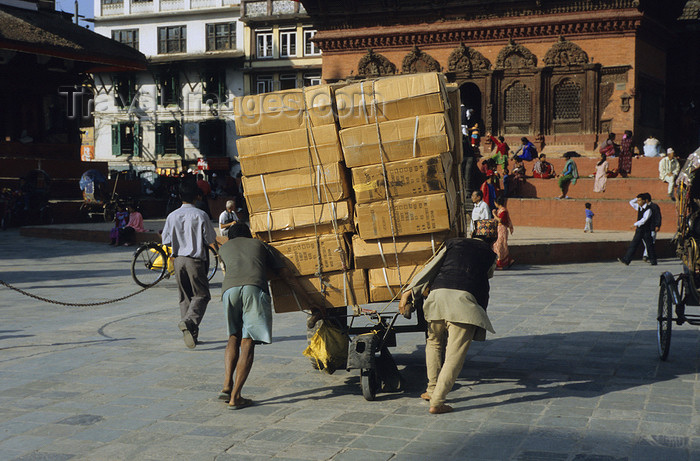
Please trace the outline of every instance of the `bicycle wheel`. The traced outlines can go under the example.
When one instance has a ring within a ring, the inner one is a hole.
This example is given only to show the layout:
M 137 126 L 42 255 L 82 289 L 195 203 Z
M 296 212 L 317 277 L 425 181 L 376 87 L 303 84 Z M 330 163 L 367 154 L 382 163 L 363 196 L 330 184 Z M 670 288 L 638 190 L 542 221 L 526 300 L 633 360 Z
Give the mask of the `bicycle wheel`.
M 219 264 L 219 256 L 217 252 L 211 246 L 207 246 L 207 280 L 211 280 L 214 276 L 217 271 Z
M 116 203 L 111 202 L 105 204 L 103 209 L 104 215 L 103 214 L 105 223 L 106 222 L 110 222 L 114 221 L 116 212 Z
M 132 261 L 131 270 L 132 277 L 137 284 L 145 288 L 154 285 L 164 277 L 167 271 L 167 257 L 161 246 L 155 243 L 149 243 L 143 245 L 136 250 Z
M 673 316 L 672 302 L 667 281 L 663 279 L 660 284 L 660 289 L 659 293 L 657 317 L 657 339 L 659 356 L 661 360 L 666 360 L 668 356 L 670 348 L 672 325 L 672 314 Z

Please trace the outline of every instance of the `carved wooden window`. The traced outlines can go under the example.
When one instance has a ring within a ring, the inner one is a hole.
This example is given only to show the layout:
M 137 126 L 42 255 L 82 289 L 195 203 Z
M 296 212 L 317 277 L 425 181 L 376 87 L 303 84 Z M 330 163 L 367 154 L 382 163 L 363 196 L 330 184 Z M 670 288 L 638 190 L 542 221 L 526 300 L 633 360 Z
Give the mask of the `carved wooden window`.
M 554 88 L 554 120 L 578 120 L 581 116 L 581 97 L 582 91 L 580 86 L 571 80 L 567 80 Z
M 531 102 L 530 91 L 524 84 L 517 82 L 505 91 L 505 97 L 504 118 L 506 123 L 520 123 L 529 124 L 531 120 Z

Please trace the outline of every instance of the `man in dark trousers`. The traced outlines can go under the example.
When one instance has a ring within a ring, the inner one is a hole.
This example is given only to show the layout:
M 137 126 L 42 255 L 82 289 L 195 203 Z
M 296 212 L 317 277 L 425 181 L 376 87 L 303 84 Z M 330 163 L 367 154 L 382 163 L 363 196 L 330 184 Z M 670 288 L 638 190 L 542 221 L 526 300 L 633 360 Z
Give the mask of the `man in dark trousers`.
M 639 193 L 637 197 L 629 202 L 632 207 L 637 211 L 637 220 L 632 227 L 636 228 L 635 234 L 626 254 L 621 258 L 617 259 L 622 263 L 628 266 L 637 249 L 642 242 L 646 245 L 649 261 L 652 266 L 658 264 L 651 233 L 654 222 L 652 216 L 652 210 L 647 200 L 649 194 L 645 193 Z
M 209 284 L 207 278 L 207 246 L 215 242 L 216 236 L 213 226 L 206 212 L 195 207 L 194 203 L 201 194 L 195 182 L 190 179 L 184 179 L 180 185 L 179 191 L 182 202 L 182 206 L 169 214 L 166 220 L 162 233 L 162 243 L 172 247 L 172 256 L 174 260 L 174 267 L 179 293 L 179 304 L 181 312 L 181 320 L 178 325 L 183 334 L 185 345 L 191 349 L 196 347 L 200 324 L 210 299 Z
M 241 396 L 241 390 L 252 368 L 255 344 L 271 344 L 272 326 L 272 312 L 267 273 L 276 272 L 289 285 L 300 304 L 316 312 L 320 312 L 323 308 L 310 298 L 278 256 L 275 250 L 261 241 L 253 238 L 246 224 L 238 221 L 228 228 L 228 240 L 219 250 L 220 257 L 226 269 L 222 287 L 222 298 L 228 333 L 228 341 L 225 353 L 225 376 L 220 398 L 228 400 L 230 409 L 239 409 L 252 405 L 252 401 Z
M 651 195 L 647 193 L 646 198 L 651 209 L 652 213 L 652 222 L 653 220 L 651 235 L 652 233 L 652 240 L 655 244 L 656 239 L 662 223 L 662 217 L 660 207 L 656 203 L 652 201 Z M 645 243 L 645 248 L 643 256 L 643 261 L 649 262 L 648 251 Z
M 491 248 L 496 236 L 473 238 L 455 238 L 448 240 L 434 258 L 416 275 L 403 293 L 398 310 L 405 315 L 413 308 L 410 299 L 416 300 L 430 290 L 423 304 L 423 312 L 428 325 L 425 355 L 428 381 L 426 392 L 420 397 L 430 402 L 429 413 L 436 414 L 451 412 L 453 407 L 445 404 L 446 396 L 451 389 L 463 366 L 466 355 L 472 340 L 485 341 L 486 330 L 495 333 L 486 313 L 490 288 L 488 279 L 493 276 L 496 263 L 496 255 Z

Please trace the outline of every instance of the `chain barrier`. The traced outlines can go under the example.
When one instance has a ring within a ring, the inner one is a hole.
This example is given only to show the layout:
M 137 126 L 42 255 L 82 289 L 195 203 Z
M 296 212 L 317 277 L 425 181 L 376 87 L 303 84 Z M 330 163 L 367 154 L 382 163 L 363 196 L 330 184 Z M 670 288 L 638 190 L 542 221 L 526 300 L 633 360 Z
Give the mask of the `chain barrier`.
M 141 293 L 156 285 L 166 277 L 162 277 L 155 283 L 138 291 L 116 299 L 98 302 L 88 303 L 72 303 L 48 299 L 28 292 L 13 286 L 1 280 L 0 281 L 0 285 L 4 286 L 19 293 L 32 298 L 51 304 L 73 307 L 92 307 L 110 304 L 125 300 Z

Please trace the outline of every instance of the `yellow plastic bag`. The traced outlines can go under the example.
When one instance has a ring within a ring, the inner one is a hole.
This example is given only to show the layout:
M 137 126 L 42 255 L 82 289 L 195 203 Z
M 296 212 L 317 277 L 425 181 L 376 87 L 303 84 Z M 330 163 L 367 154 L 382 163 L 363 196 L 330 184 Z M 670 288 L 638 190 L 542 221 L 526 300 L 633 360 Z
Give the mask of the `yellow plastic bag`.
M 322 370 L 330 374 L 334 373 L 337 369 L 344 369 L 347 363 L 349 339 L 346 334 L 339 329 L 329 325 L 323 320 L 319 328 L 310 340 L 309 346 L 304 350 L 303 355 L 310 358 L 317 366 L 319 370 Z

